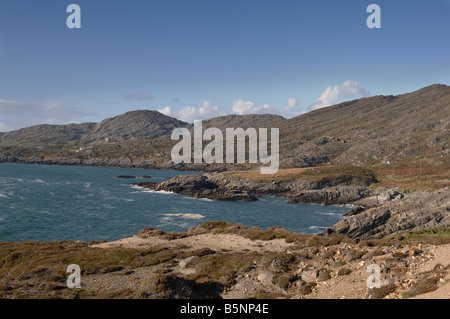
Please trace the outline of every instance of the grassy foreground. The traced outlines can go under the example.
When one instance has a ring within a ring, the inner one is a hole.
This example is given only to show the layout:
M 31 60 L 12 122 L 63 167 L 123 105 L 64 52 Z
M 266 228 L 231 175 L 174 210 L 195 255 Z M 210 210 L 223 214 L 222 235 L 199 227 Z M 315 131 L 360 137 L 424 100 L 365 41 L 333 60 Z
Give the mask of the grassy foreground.
M 170 246 L 154 245 L 131 249 L 122 247 L 106 248 L 93 247 L 97 242 L 88 243 L 67 241 L 47 242 L 16 242 L 0 243 L 0 298 L 7 298 L 207 298 L 221 298 L 223 291 L 231 289 L 256 269 L 270 275 L 272 289 L 260 289 L 245 298 L 266 298 L 304 296 L 311 294 L 321 282 L 355 273 L 359 261 L 383 254 L 391 264 L 391 273 L 405 273 L 401 268 L 394 268 L 412 256 L 419 258 L 426 251 L 418 249 L 424 245 L 441 245 L 450 243 L 450 228 L 442 228 L 397 234 L 383 239 L 358 242 L 341 235 L 324 236 L 297 234 L 275 227 L 263 230 L 221 221 L 204 223 L 184 233 L 166 233 L 153 229 L 144 229 L 135 236 L 151 241 L 155 238 L 175 243 Z M 234 251 L 221 249 L 217 251 L 206 247 L 193 249 L 183 243 L 183 239 L 204 234 L 232 234 L 253 240 L 271 241 L 275 239 L 282 239 L 291 244 L 288 250 L 265 252 L 252 250 Z M 442 276 L 447 272 L 448 265 L 441 265 L 425 278 L 435 278 L 422 283 L 418 278 L 402 293 L 405 298 L 436 289 Z M 68 289 L 66 283 L 67 277 L 66 266 L 76 263 L 82 270 L 82 281 L 89 279 L 104 285 L 87 285 L 79 289 Z M 193 269 L 197 271 L 190 273 L 179 273 L 181 262 L 192 256 Z M 317 273 L 316 281 L 308 283 L 301 280 L 301 273 L 312 269 Z M 375 297 L 383 297 L 395 291 L 398 287 L 384 287 L 387 291 L 369 292 Z M 125 286 L 126 282 L 135 282 L 134 286 Z M 123 280 L 121 285 L 113 284 L 119 279 Z

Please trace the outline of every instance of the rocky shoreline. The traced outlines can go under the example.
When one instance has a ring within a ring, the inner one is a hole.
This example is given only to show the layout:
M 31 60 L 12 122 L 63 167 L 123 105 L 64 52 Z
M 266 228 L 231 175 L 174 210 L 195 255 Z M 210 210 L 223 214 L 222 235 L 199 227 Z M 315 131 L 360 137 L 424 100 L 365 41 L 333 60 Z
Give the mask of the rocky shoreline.
M 222 173 L 206 173 L 202 175 L 185 175 L 177 176 L 161 183 L 147 182 L 134 183 L 134 185 L 158 191 L 167 191 L 199 198 L 206 198 L 214 200 L 249 201 L 254 201 L 263 196 L 278 196 L 288 198 L 289 203 L 312 203 L 326 205 L 349 204 L 355 205 L 355 209 L 348 213 L 347 217 L 323 232 L 329 234 L 334 233 L 343 234 L 351 238 L 370 239 L 381 238 L 394 233 L 407 230 L 411 231 L 435 227 L 450 227 L 450 191 L 447 187 L 436 191 L 425 191 L 403 192 L 396 188 L 392 189 L 380 188 L 372 189 L 366 186 L 358 185 L 341 185 L 326 187 L 320 187 L 315 183 L 299 180 L 292 182 L 257 182 L 234 178 L 226 178 Z
M 68 158 L 51 159 L 33 158 L 9 158 L 1 157 L 0 163 L 5 162 L 25 164 L 64 165 L 95 166 L 108 166 L 126 168 L 160 169 L 207 172 L 203 174 L 177 176 L 161 183 L 149 182 L 132 183 L 134 185 L 158 191 L 168 191 L 198 198 L 205 198 L 215 200 L 246 201 L 255 201 L 262 196 L 277 196 L 287 198 L 289 203 L 309 203 L 325 205 L 354 205 L 355 209 L 346 214 L 345 218 L 323 232 L 328 234 L 333 233 L 344 234 L 349 237 L 367 239 L 380 238 L 400 231 L 424 229 L 434 227 L 450 227 L 450 189 L 446 187 L 438 190 L 430 190 L 406 192 L 398 188 L 372 188 L 366 185 L 352 183 L 348 184 L 322 184 L 300 179 L 288 182 L 284 181 L 256 182 L 249 179 L 235 178 L 226 178 L 223 172 L 243 169 L 240 165 L 174 164 L 170 162 L 153 164 L 136 162 L 121 158 L 117 159 L 95 159 L 84 161 Z
M 63 157 L 59 158 L 27 157 L 10 157 L 0 156 L 0 163 L 30 164 L 43 165 L 81 166 L 107 167 L 128 168 L 150 169 L 161 170 L 193 171 L 198 172 L 221 172 L 231 170 L 240 170 L 244 169 L 243 166 L 230 164 L 225 165 L 217 164 L 209 164 L 205 163 L 197 164 L 184 164 L 186 163 L 175 164 L 171 161 L 159 162 L 134 161 L 127 157 L 111 158 L 89 158 L 91 159 L 67 158 Z
M 236 178 L 226 178 L 222 173 L 207 173 L 200 175 L 182 175 L 174 177 L 161 183 L 147 182 L 134 183 L 133 185 L 151 189 L 157 191 L 168 191 L 200 198 L 206 198 L 216 200 L 255 201 L 258 197 L 265 196 L 277 196 L 289 198 L 289 203 L 313 203 L 327 205 L 347 204 L 365 198 L 370 194 L 366 187 L 357 185 L 324 187 L 318 188 L 318 184 L 303 180 L 299 180 L 292 182 L 257 182 Z

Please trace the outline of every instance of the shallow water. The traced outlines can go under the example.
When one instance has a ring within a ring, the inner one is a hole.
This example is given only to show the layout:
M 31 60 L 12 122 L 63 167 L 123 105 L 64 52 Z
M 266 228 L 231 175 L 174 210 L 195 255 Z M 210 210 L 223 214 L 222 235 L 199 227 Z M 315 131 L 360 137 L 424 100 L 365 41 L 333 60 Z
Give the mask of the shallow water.
M 144 227 L 155 227 L 167 231 L 183 231 L 202 222 L 212 220 L 224 220 L 264 229 L 276 225 L 295 232 L 306 233 L 317 233 L 339 221 L 350 208 L 345 206 L 328 206 L 301 204 L 288 204 L 285 198 L 264 197 L 255 202 L 232 202 L 193 198 L 168 192 L 157 192 L 130 185 L 131 182 L 146 181 L 160 182 L 177 175 L 195 173 L 175 171 L 73 166 L 55 166 L 1 163 L 0 168 L 0 241 L 38 240 L 43 241 L 62 240 L 115 240 L 133 235 Z M 120 179 L 115 177 L 120 175 L 144 176 L 149 175 L 152 179 Z

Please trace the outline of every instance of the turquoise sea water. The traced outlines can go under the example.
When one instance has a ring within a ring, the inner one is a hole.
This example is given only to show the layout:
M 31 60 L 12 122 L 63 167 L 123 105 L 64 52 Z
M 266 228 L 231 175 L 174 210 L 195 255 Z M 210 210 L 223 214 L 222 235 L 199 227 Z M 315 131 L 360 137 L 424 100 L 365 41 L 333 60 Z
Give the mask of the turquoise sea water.
M 65 240 L 105 240 L 109 241 L 131 236 L 145 227 L 154 227 L 167 231 L 183 231 L 202 222 L 212 220 L 225 220 L 264 229 L 276 225 L 295 232 L 306 233 L 317 233 L 339 221 L 344 213 L 350 211 L 351 207 L 296 204 L 288 204 L 286 199 L 269 197 L 264 197 L 255 202 L 233 202 L 198 199 L 176 194 L 152 191 L 130 185 L 130 184 L 144 179 L 117 179 L 117 175 L 152 176 L 148 181 L 160 182 L 174 176 L 194 172 L 93 167 L 36 165 L 1 163 L 0 168 L 0 241 L 38 240 L 42 241 Z M 191 216 L 186 214 L 196 214 L 197 219 L 185 218 Z

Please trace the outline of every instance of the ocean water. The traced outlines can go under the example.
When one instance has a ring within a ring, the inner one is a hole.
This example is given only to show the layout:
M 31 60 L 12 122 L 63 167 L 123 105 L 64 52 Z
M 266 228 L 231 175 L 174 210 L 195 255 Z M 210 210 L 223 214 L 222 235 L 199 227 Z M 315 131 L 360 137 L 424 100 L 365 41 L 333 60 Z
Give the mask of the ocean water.
M 205 221 L 214 220 L 223 220 L 243 224 L 248 227 L 255 226 L 265 229 L 275 225 L 299 233 L 318 233 L 342 219 L 342 215 L 352 208 L 345 206 L 328 206 L 301 204 L 288 204 L 285 198 L 264 197 L 255 202 L 234 202 L 197 199 L 177 194 L 147 190 L 130 184 L 139 181 L 149 181 L 160 182 L 177 175 L 195 173 L 164 170 L 127 169 L 117 168 L 69 166 L 55 166 L 1 163 L 0 168 L 0 241 L 12 241 L 35 240 L 43 241 L 64 240 L 105 240 L 110 241 L 131 236 L 146 227 L 154 227 L 167 231 L 184 231 Z M 118 175 L 148 176 L 152 179 L 118 179 Z

